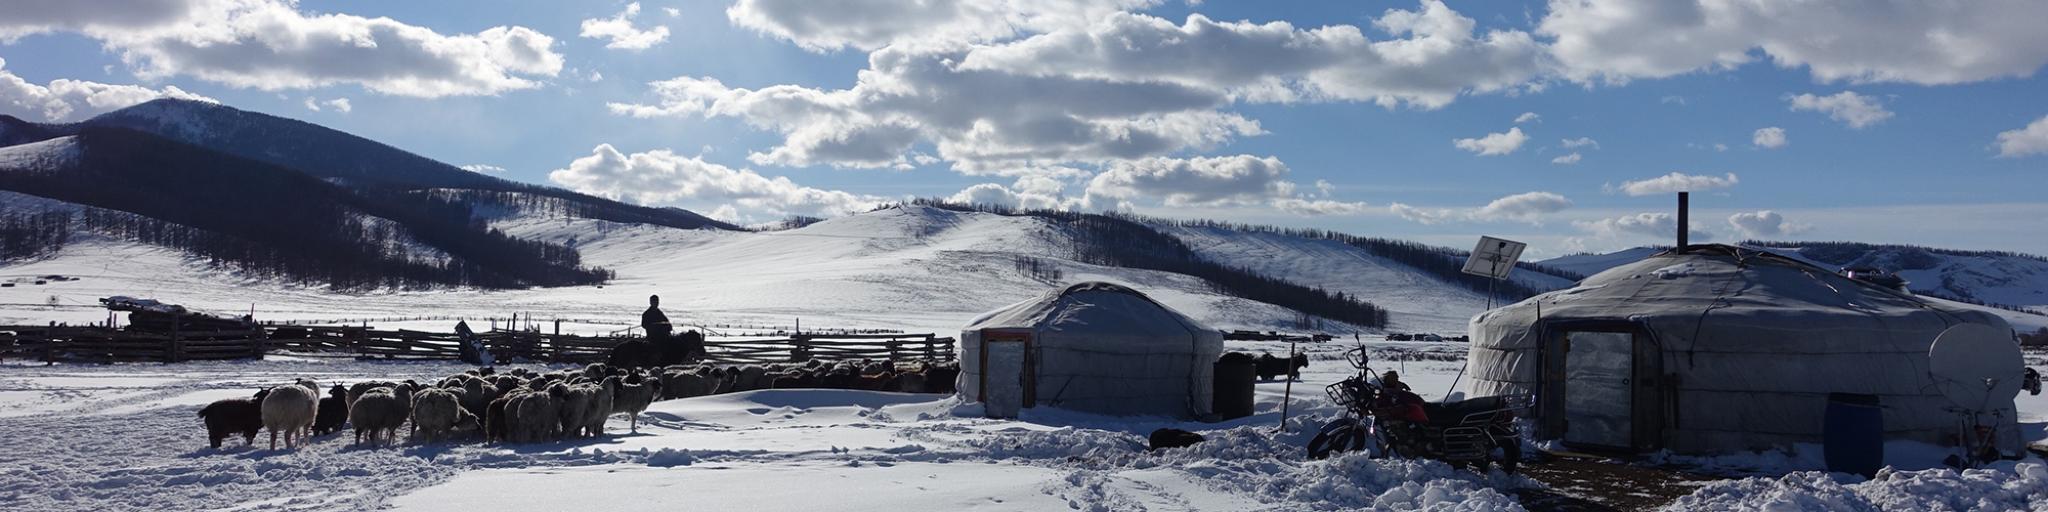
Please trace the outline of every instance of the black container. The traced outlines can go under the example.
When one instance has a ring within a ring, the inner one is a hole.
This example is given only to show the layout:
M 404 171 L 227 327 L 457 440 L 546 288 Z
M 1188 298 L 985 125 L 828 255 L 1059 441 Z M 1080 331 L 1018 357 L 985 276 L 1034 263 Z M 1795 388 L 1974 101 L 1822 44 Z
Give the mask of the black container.
M 1214 364 L 1213 393 L 1213 411 L 1222 419 L 1227 420 L 1248 416 L 1253 414 L 1256 365 L 1253 356 L 1239 352 L 1232 352 L 1224 355 Z

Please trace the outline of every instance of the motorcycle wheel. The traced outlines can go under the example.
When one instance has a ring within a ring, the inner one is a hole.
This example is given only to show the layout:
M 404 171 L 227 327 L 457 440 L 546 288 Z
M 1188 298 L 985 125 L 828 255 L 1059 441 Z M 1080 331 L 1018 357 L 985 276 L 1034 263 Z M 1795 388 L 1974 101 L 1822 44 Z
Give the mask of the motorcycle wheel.
M 1320 460 L 1334 454 L 1365 449 L 1367 443 L 1365 431 L 1356 420 L 1340 419 L 1325 425 L 1307 445 L 1307 455 L 1312 459 Z

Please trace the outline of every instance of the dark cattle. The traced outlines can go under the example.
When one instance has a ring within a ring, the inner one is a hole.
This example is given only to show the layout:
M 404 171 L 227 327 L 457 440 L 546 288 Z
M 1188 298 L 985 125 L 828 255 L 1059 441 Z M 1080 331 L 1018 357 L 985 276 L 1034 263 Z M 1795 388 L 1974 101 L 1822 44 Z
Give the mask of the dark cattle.
M 254 438 L 263 426 L 260 405 L 269 390 L 266 389 L 256 392 L 252 398 L 235 398 L 216 401 L 198 411 L 198 416 L 204 419 L 209 435 L 210 447 L 219 448 L 224 439 L 232 435 L 239 434 L 245 438 L 245 444 L 252 444 Z
M 1291 379 L 1300 379 L 1300 368 L 1305 368 L 1308 364 L 1307 355 L 1298 353 L 1290 358 L 1279 358 L 1263 352 L 1255 361 L 1255 372 L 1260 380 L 1271 380 L 1281 375 L 1286 375 Z
M 1205 441 L 1204 437 L 1199 434 L 1183 430 L 1168 428 L 1160 428 L 1149 435 L 1150 450 L 1156 450 L 1168 448 L 1178 448 L 1190 446 Z

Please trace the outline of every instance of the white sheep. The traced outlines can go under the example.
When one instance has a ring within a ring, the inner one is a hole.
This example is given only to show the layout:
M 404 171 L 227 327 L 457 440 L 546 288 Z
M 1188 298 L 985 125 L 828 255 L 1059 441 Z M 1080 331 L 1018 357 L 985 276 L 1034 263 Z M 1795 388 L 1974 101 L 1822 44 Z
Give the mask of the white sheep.
M 467 413 L 463 410 L 456 394 L 448 390 L 439 388 L 430 388 L 418 392 L 413 399 L 411 414 L 415 435 L 424 431 L 423 438 L 429 441 L 436 441 L 445 437 Z
M 624 379 L 616 376 L 606 378 L 603 384 L 612 391 L 613 404 L 610 414 L 623 413 L 628 414 L 631 431 L 637 433 L 637 418 L 660 393 L 660 381 L 656 379 L 643 379 L 636 373 Z
M 284 434 L 286 448 L 295 448 L 299 442 L 309 439 L 318 408 L 318 393 L 317 384 L 303 380 L 295 384 L 275 387 L 262 399 L 261 414 L 264 426 L 271 432 L 271 449 L 276 449 L 278 434 Z
M 363 442 L 366 435 L 372 444 L 376 444 L 380 437 L 387 443 L 394 437 L 398 428 L 403 426 L 411 411 L 413 389 L 407 383 L 393 387 L 372 389 L 359 396 L 351 408 L 350 415 L 357 443 Z

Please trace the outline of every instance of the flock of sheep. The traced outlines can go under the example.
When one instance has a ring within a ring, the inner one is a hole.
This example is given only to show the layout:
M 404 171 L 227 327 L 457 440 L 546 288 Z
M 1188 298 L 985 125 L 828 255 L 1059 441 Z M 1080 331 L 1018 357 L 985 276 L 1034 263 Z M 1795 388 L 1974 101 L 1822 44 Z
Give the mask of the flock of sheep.
M 924 393 L 952 393 L 959 370 L 956 363 L 863 361 L 815 362 L 736 366 L 704 365 L 628 368 L 596 363 L 575 371 L 534 372 L 520 367 L 503 373 L 474 369 L 445 378 L 430 386 L 414 382 L 360 382 L 351 386 L 335 385 L 322 397 L 317 384 L 309 379 L 261 390 L 250 397 L 217 400 L 197 412 L 207 427 L 210 446 L 218 449 L 227 438 L 240 434 L 251 445 L 260 430 L 270 431 L 270 449 L 276 449 L 281 434 L 286 448 L 295 448 L 315 436 L 338 432 L 345 424 L 353 428 L 355 443 L 392 444 L 400 428 L 411 422 L 411 435 L 430 442 L 480 434 L 484 441 L 524 443 L 601 436 L 607 419 L 616 414 L 628 414 L 632 431 L 637 432 L 637 418 L 653 401 L 762 389 L 824 388 Z

